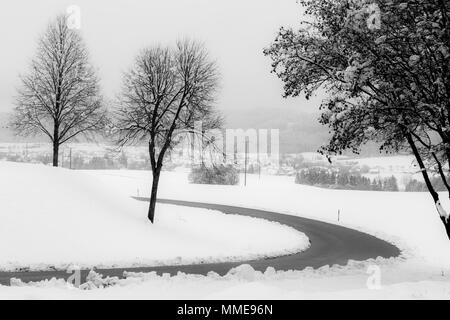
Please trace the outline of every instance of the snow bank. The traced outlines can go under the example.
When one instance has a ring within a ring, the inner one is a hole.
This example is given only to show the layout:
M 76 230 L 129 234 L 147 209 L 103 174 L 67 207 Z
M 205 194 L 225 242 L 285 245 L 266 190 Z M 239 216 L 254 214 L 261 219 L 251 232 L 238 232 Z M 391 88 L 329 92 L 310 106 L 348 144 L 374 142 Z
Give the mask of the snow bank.
M 305 235 L 291 228 L 264 220 L 233 215 L 226 215 L 216 211 L 167 205 L 158 205 L 155 225 L 151 225 L 146 218 L 147 204 L 133 199 L 127 189 L 127 176 L 113 181 L 106 181 L 86 172 L 74 171 L 35 165 L 0 162 L 0 270 L 30 270 L 65 269 L 73 264 L 86 268 L 95 266 L 99 268 L 185 264 L 209 262 L 240 261 L 295 253 L 306 249 L 310 242 Z M 147 179 L 144 184 L 151 184 Z
M 106 278 L 95 272 L 91 272 L 87 282 L 76 288 L 62 280 L 53 279 L 39 282 L 26 284 L 14 279 L 11 287 L 0 286 L 0 299 L 412 299 L 450 299 L 450 276 L 435 268 L 429 268 L 426 273 L 413 270 L 403 264 L 399 264 L 397 259 L 378 259 L 362 262 L 352 262 L 347 266 L 326 266 L 316 270 L 309 268 L 302 271 L 276 271 L 270 267 L 264 272 L 255 271 L 250 265 L 244 265 L 231 269 L 224 277 L 212 272 L 205 276 L 180 273 L 172 277 L 168 275 L 159 276 L 154 273 L 125 273 L 126 279 Z M 380 268 L 378 287 L 368 285 L 371 275 L 367 273 L 374 264 Z M 417 277 L 424 279 L 416 282 Z

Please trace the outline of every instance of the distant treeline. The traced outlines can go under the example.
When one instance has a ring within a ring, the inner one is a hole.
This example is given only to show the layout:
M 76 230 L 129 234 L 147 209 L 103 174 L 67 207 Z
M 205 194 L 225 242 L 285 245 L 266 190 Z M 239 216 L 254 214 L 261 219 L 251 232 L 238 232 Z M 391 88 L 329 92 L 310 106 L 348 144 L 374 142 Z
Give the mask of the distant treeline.
M 119 169 L 142 170 L 150 170 L 151 168 L 149 160 L 143 156 L 132 158 L 130 158 L 124 153 L 117 155 L 113 153 L 106 153 L 103 155 L 91 155 L 87 153 L 78 154 L 74 152 L 74 154 L 70 157 L 69 153 L 65 152 L 60 154 L 60 166 L 62 167 L 80 170 L 112 170 Z M 0 159 L 13 162 L 37 163 L 41 163 L 46 165 L 50 165 L 52 161 L 52 155 L 48 153 L 34 154 L 26 156 L 21 153 L 9 154 L 0 152 Z M 169 170 L 174 167 L 169 161 L 164 169 Z
M 360 174 L 344 170 L 336 170 L 324 168 L 309 168 L 297 172 L 294 183 L 335 189 L 358 190 L 385 191 L 399 191 L 397 180 L 394 176 L 386 178 L 378 178 L 372 180 Z
M 406 192 L 428 192 L 427 185 L 423 182 L 412 179 L 406 184 L 405 189 Z M 437 177 L 431 177 L 430 179 L 436 191 L 440 192 L 441 191 L 447 191 L 447 189 L 444 184 L 441 178 Z M 449 179 L 447 176 L 447 181 L 449 181 Z

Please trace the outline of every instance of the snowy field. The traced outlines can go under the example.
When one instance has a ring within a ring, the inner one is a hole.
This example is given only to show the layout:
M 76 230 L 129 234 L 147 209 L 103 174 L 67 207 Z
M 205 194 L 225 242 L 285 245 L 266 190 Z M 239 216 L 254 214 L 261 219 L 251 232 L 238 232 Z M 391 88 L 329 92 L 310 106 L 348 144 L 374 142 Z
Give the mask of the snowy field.
M 419 299 L 434 298 L 450 299 L 450 242 L 446 236 L 428 193 L 401 193 L 331 190 L 293 184 L 293 177 L 265 176 L 251 175 L 246 186 L 218 186 L 190 185 L 187 181 L 187 172 L 163 172 L 159 196 L 163 198 L 234 205 L 263 209 L 307 217 L 347 226 L 370 233 L 395 244 L 402 249 L 402 257 L 394 259 L 379 259 L 360 262 L 351 262 L 346 266 L 326 266 L 316 270 L 309 269 L 292 272 L 279 272 L 269 269 L 263 274 L 243 266 L 223 277 L 212 274 L 206 277 L 180 274 L 174 277 L 165 276 L 159 277 L 153 274 L 129 274 L 127 279 L 121 280 L 114 279 L 100 280 L 94 274 L 88 286 L 92 288 L 113 285 L 107 288 L 84 291 L 67 287 L 62 281 L 42 282 L 25 287 L 18 280 L 13 287 L 0 287 L 0 298 L 60 298 L 64 299 L 91 298 L 136 298 L 149 299 L 180 298 L 221 299 L 234 298 L 259 299 L 336 298 L 340 299 L 391 298 Z M 71 173 L 113 189 L 117 186 L 124 194 L 135 196 L 147 196 L 149 192 L 150 173 L 142 171 L 87 171 Z M 374 273 L 379 275 L 380 286 L 368 286 Z M 145 217 L 134 216 L 136 223 L 140 224 Z M 74 185 L 61 182 L 60 186 L 66 188 Z M 448 209 L 450 205 L 446 200 L 444 204 Z M 38 208 L 49 204 L 39 203 Z M 166 209 L 160 211 L 161 219 Z M 336 220 L 340 210 L 340 221 Z M 110 200 L 116 198 L 105 195 Z M 277 237 L 270 237 L 271 241 Z
M 309 247 L 309 241 L 305 235 L 291 228 L 265 220 L 233 215 L 226 215 L 216 211 L 159 204 L 155 224 L 151 226 L 146 217 L 147 203 L 133 200 L 130 193 L 121 193 L 122 178 L 113 183 L 79 171 L 72 171 L 36 165 L 19 164 L 0 162 L 0 270 L 40 270 L 57 269 L 66 270 L 71 264 L 87 268 L 146 266 L 188 264 L 207 262 L 238 261 L 297 253 Z M 274 235 L 269 240 L 267 234 Z
M 432 263 L 442 262 L 450 266 L 450 245 L 431 198 L 428 193 L 422 192 L 415 193 L 333 190 L 295 184 L 293 176 L 249 175 L 247 179 L 247 187 L 243 186 L 243 177 L 240 186 L 191 185 L 187 180 L 188 172 L 181 170 L 177 172 L 162 172 L 159 193 L 160 198 L 214 203 L 240 206 L 286 213 L 352 227 L 369 233 L 396 244 L 408 254 L 419 256 Z M 84 171 L 85 174 L 108 185 L 120 184 L 123 191 L 135 196 L 148 196 L 151 173 L 143 171 Z M 444 207 L 450 208 L 445 193 L 442 197 Z M 338 222 L 338 211 L 340 211 L 340 221 Z

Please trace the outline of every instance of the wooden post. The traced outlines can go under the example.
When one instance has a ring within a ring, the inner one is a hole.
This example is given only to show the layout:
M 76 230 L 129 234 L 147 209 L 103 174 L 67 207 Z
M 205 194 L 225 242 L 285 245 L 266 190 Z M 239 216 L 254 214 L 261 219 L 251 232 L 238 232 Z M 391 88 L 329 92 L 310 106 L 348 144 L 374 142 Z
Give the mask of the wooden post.
M 245 162 L 244 169 L 244 186 L 246 186 L 247 180 L 247 163 L 248 147 L 248 139 L 246 136 L 245 145 L 245 155 L 244 164 Z
M 69 157 L 70 157 L 69 160 L 69 169 L 72 169 L 72 148 L 70 148 Z

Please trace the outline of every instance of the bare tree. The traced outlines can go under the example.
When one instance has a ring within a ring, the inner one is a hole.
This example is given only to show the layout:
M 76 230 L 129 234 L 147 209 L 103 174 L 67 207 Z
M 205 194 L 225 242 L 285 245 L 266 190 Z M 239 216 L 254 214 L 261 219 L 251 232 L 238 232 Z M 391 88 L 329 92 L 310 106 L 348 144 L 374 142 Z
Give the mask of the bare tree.
M 194 123 L 201 120 L 203 130 L 218 128 L 222 119 L 217 115 L 213 107 L 218 81 L 218 73 L 215 63 L 210 60 L 204 46 L 192 41 L 187 40 L 178 42 L 176 48 L 153 47 L 143 50 L 137 58 L 133 67 L 124 77 L 123 91 L 120 100 L 120 105 L 116 114 L 116 127 L 119 135 L 118 142 L 121 146 L 126 144 L 146 141 L 148 145 L 153 178 L 148 216 L 149 220 L 153 223 L 154 219 L 159 180 L 166 152 L 179 142 L 176 132 L 194 132 Z
M 58 166 L 58 155 L 60 146 L 64 143 L 81 134 L 89 135 L 104 128 L 107 120 L 106 112 L 102 105 L 102 99 L 99 93 L 99 82 L 93 67 L 89 64 L 88 53 L 80 35 L 77 30 L 73 30 L 68 27 L 66 17 L 61 14 L 50 24 L 38 43 L 37 55 L 32 61 L 30 66 L 31 70 L 27 75 L 21 77 L 21 84 L 16 100 L 16 106 L 11 124 L 17 134 L 27 136 L 42 133 L 51 139 L 53 146 L 53 166 Z

